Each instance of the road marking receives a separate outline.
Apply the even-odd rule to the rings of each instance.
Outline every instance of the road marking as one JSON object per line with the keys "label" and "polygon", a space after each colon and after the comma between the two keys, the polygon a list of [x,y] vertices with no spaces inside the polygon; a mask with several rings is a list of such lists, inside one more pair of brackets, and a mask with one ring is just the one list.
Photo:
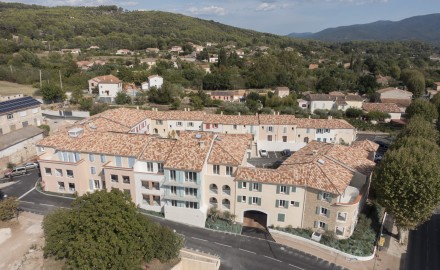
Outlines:
{"label": "road marking", "polygon": [[55,205],[46,204],[40,203],[40,205],[48,206],[55,207]]}
{"label": "road marking", "polygon": [[34,202],[21,201],[19,202],[23,203],[36,204]]}
{"label": "road marking", "polygon": [[207,242],[207,240],[194,237],[191,237],[191,238],[202,241]]}
{"label": "road marking", "polygon": [[305,270],[303,268],[290,264],[289,265],[290,266],[301,270]]}
{"label": "road marking", "polygon": [[239,248],[239,250],[243,250],[242,251],[254,254],[256,254],[256,253],[251,251]]}
{"label": "road marking", "polygon": [[275,258],[264,255],[263,256],[265,257],[279,262],[283,262],[282,261]]}
{"label": "road marking", "polygon": [[213,242],[216,244],[227,247],[232,247],[232,246],[220,243],[216,242]]}
{"label": "road marking", "polygon": [[24,197],[35,189],[35,187],[32,188],[32,189],[28,191],[24,194],[19,197],[18,200],[22,199]]}

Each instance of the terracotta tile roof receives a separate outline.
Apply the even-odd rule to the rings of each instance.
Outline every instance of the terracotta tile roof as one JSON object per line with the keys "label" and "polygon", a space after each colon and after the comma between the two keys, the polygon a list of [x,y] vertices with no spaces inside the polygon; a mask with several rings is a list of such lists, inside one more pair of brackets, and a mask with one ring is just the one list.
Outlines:
{"label": "terracotta tile roof", "polygon": [[213,164],[230,165],[237,166],[241,165],[241,164],[252,139],[252,135],[248,134],[219,134],[214,142],[212,150],[209,156],[208,163]]}
{"label": "terracotta tile roof", "polygon": [[[173,148],[164,164],[164,168],[172,168],[181,170],[194,171],[201,171],[210,149],[215,135],[214,133],[206,132],[194,132],[187,131],[183,132],[180,132],[179,138],[176,142]],[[196,138],[197,134],[199,134],[201,138]]]}
{"label": "terracotta tile roof", "polygon": [[170,153],[175,145],[177,140],[173,139],[169,139],[159,138],[157,137],[153,139],[145,146],[145,150],[140,154],[138,158],[139,160],[156,161],[165,161],[168,157]]}
{"label": "terracotta tile roof", "polygon": [[271,125],[269,124],[276,125],[293,125],[297,124],[297,120],[294,115],[282,115],[260,114],[259,116],[258,114],[259,122],[260,124],[265,125]]}
{"label": "terracotta tile roof", "polygon": [[345,95],[345,94],[339,91],[333,91],[329,93],[330,96],[335,97],[344,97]]}
{"label": "terracotta tile roof", "polygon": [[331,101],[335,99],[335,98],[327,94],[308,94],[306,97],[307,100],[312,101]]}
{"label": "terracotta tile roof", "polygon": [[134,127],[136,125],[152,115],[157,112],[144,110],[140,110],[124,108],[118,108],[116,109],[111,109],[103,112],[99,114],[93,116],[88,119],[102,118],[106,119],[127,127],[130,128]]}
{"label": "terracotta tile roof", "polygon": [[399,113],[401,112],[398,106],[394,103],[364,103],[362,107],[365,111],[369,112],[373,111],[377,111],[387,113]]}
{"label": "terracotta tile roof", "polygon": [[388,88],[381,89],[376,91],[378,93],[383,93],[391,91],[395,91],[400,92],[405,94],[409,94],[412,95],[412,93],[408,91],[392,87],[388,87]]}
{"label": "terracotta tile roof", "polygon": [[317,142],[313,141],[284,161],[282,165],[276,170],[255,168],[239,168],[237,172],[236,180],[243,180],[279,184],[286,184],[310,187],[335,194],[342,194],[353,178],[355,171],[368,175],[373,170],[375,163],[367,159],[368,152],[358,149],[344,146]]}
{"label": "terracotta tile roof", "polygon": [[245,125],[259,125],[258,116],[254,115],[231,115],[211,114],[207,114],[204,118],[204,122],[207,123],[214,124]]}
{"label": "terracotta tile roof", "polygon": [[369,152],[376,152],[380,146],[376,143],[372,141],[368,140],[360,140],[362,141],[357,141],[353,142],[352,147],[355,148],[362,149]]}
{"label": "terracotta tile roof", "polygon": [[123,82],[120,79],[113,75],[103,75],[105,76],[100,76],[92,78],[91,80],[93,80],[99,83],[113,84],[117,84]]}
{"label": "terracotta tile roof", "polygon": [[201,111],[152,111],[154,112],[150,115],[152,120],[174,120],[193,121],[202,121],[205,117],[206,113]]}
{"label": "terracotta tile roof", "polygon": [[354,127],[346,121],[341,119],[315,119],[301,118],[297,118],[297,128],[319,128],[340,129],[354,129]]}
{"label": "terracotta tile roof", "polygon": [[348,101],[360,101],[360,102],[364,101],[364,98],[359,95],[355,94],[349,94],[345,96],[345,100]]}
{"label": "terracotta tile roof", "polygon": [[388,103],[393,103],[401,107],[407,107],[411,104],[412,100],[407,98],[407,99],[386,98],[382,98],[379,100],[383,103],[390,104]]}

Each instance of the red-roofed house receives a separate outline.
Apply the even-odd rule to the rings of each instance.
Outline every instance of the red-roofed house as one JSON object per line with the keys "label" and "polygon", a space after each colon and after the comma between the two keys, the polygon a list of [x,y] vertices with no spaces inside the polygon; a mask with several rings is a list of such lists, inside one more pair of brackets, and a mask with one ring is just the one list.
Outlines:
{"label": "red-roofed house", "polygon": [[122,81],[114,75],[103,75],[105,76],[100,76],[93,78],[88,81],[89,85],[89,92],[90,94],[94,93],[98,94],[99,100],[108,103],[112,103],[116,97],[118,92],[122,92]]}

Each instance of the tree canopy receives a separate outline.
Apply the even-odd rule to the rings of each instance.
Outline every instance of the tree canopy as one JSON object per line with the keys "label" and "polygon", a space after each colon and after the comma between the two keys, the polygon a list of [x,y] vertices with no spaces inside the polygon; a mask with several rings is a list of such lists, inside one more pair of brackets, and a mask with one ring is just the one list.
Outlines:
{"label": "tree canopy", "polygon": [[430,102],[423,99],[416,99],[407,107],[406,112],[408,118],[412,118],[413,116],[418,115],[430,122],[431,122],[439,117],[437,109],[434,104],[430,103]]}
{"label": "tree canopy", "polygon": [[104,190],[86,194],[76,199],[72,204],[72,209],[60,209],[50,213],[44,218],[43,226],[46,242],[44,249],[44,255],[60,260],[65,260],[65,267],[70,269],[141,269],[142,263],[151,261],[154,257],[164,262],[177,256],[182,245],[182,239],[169,229],[152,222],[146,217],[138,212],[135,206],[130,200],[130,196],[114,188],[110,193]]}
{"label": "tree canopy", "polygon": [[429,122],[419,115],[414,115],[408,122],[408,123],[399,134],[397,137],[399,139],[406,137],[415,137],[420,138],[437,143],[439,138],[439,135],[437,131],[433,126],[432,122]]}

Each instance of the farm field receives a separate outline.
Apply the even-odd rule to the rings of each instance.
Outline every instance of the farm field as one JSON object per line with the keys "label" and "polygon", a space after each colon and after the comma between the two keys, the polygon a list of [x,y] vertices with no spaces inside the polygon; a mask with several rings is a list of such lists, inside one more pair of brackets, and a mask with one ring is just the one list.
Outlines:
{"label": "farm field", "polygon": [[32,96],[34,95],[34,93],[37,89],[32,87],[31,85],[23,85],[15,83],[13,83],[5,81],[0,81],[0,95],[4,96],[8,95],[19,94],[21,93],[25,95]]}

